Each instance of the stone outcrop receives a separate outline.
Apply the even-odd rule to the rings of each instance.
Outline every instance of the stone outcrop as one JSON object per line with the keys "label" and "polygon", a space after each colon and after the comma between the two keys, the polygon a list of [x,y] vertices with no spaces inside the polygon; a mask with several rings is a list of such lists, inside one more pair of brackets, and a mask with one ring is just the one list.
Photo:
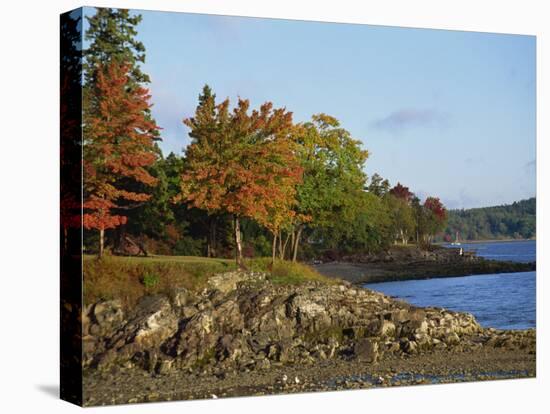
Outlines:
{"label": "stone outcrop", "polygon": [[174,290],[171,294],[145,297],[132,309],[124,311],[119,301],[102,301],[86,308],[83,315],[84,365],[87,369],[102,370],[120,367],[138,367],[158,375],[177,370],[198,370],[221,374],[230,370],[261,370],[290,363],[309,364],[319,360],[338,358],[372,364],[384,358],[405,357],[410,354],[427,353],[433,350],[466,351],[484,347],[500,347],[535,350],[535,331],[500,331],[482,328],[471,314],[453,312],[438,308],[418,308],[367,289],[357,288],[347,283],[331,284],[310,283],[298,286],[283,286],[270,284],[262,273],[233,272],[218,275],[210,279],[207,288],[199,294],[192,294],[183,289]]}

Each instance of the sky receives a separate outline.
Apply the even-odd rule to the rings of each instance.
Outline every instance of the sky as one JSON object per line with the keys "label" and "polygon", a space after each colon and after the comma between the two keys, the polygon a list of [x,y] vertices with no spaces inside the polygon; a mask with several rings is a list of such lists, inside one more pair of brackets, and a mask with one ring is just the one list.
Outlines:
{"label": "sky", "polygon": [[[220,101],[228,97],[233,104],[238,97],[248,98],[255,108],[267,100],[294,113],[295,122],[308,121],[313,114],[324,112],[335,117],[370,153],[365,170],[370,177],[376,171],[394,185],[401,182],[422,198],[439,196],[448,208],[468,208],[504,204],[534,196],[536,191],[536,38],[531,36],[282,20],[145,11],[138,11],[144,18],[137,28],[138,37],[146,47],[146,61],[141,68],[151,76],[152,113],[163,130],[161,147],[165,156],[170,152],[181,154],[190,141],[183,119],[194,114],[199,93],[205,83],[209,84]],[[85,14],[94,14],[94,9],[86,8]]]}

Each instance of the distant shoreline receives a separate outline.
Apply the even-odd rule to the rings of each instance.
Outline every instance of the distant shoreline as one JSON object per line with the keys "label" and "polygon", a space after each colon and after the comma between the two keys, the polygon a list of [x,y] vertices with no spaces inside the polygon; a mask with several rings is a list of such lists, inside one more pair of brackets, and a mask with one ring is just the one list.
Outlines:
{"label": "distant shoreline", "polygon": [[313,264],[314,269],[327,276],[343,279],[356,284],[411,280],[505,273],[536,271],[536,261],[526,263],[485,259],[473,253],[458,254],[461,246],[444,247],[440,245],[428,252],[415,247],[405,248],[391,248],[385,255],[372,256],[344,257],[337,261]]}
{"label": "distant shoreline", "polygon": [[[481,239],[479,240],[465,240],[459,241],[459,243],[464,244],[472,244],[493,243],[507,243],[516,242],[535,241],[536,243],[536,239],[490,239],[484,240],[486,239]],[[440,245],[449,245],[453,242],[438,242],[433,244]]]}

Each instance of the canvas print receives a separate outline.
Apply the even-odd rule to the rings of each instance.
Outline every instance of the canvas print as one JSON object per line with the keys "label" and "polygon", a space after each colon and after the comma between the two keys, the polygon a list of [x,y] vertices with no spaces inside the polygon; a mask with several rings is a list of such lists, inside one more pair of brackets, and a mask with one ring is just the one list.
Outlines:
{"label": "canvas print", "polygon": [[536,223],[535,36],[515,35],[86,7],[61,15],[61,398],[86,406],[373,388],[534,377],[536,373]]}

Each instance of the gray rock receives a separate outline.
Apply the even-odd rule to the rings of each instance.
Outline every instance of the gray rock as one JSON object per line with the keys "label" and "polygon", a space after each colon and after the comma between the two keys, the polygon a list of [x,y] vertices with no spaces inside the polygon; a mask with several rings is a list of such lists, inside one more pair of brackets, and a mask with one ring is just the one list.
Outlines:
{"label": "gray rock", "polygon": [[368,338],[363,338],[356,341],[353,349],[355,357],[359,360],[371,363],[377,362],[379,354],[378,349],[379,348],[378,343],[376,340]]}

